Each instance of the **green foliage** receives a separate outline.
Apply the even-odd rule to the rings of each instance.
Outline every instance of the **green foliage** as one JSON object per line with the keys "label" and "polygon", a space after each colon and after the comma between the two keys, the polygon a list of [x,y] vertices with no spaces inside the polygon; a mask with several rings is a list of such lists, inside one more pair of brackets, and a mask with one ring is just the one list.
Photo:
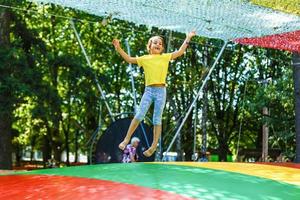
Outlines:
{"label": "green foliage", "polygon": [[[33,13],[20,11],[13,11],[11,35],[11,49],[0,48],[0,92],[8,94],[7,102],[9,106],[1,107],[1,112],[13,114],[13,128],[18,132],[13,140],[14,144],[21,147],[30,146],[34,149],[43,151],[45,162],[53,153],[58,161],[63,150],[87,152],[88,148],[85,144],[97,126],[100,113],[105,129],[111,121],[94,81],[95,76],[105,91],[107,99],[114,113],[133,112],[133,107],[130,80],[130,70],[134,73],[139,101],[144,90],[144,81],[141,69],[135,66],[131,69],[114,50],[111,42],[113,38],[119,38],[125,50],[125,39],[130,38],[131,55],[138,56],[146,53],[146,43],[151,35],[162,35],[166,40],[170,39],[169,51],[173,51],[179,48],[185,36],[180,33],[172,33],[171,39],[168,31],[136,25],[124,21],[93,16],[83,13],[50,5],[38,6],[24,2],[18,6],[37,11]],[[261,126],[265,121],[271,126],[270,145],[276,147],[290,155],[294,150],[294,107],[291,62],[290,54],[285,52],[230,44],[208,83],[208,143],[210,148],[222,150],[225,154],[235,152],[238,138],[239,125],[242,121],[241,148],[257,148]],[[221,45],[221,41],[196,37],[184,56],[170,64],[168,80],[168,97],[163,119],[163,127],[164,147],[172,140],[177,120],[185,113],[210,66],[216,57]],[[192,152],[192,133],[194,116],[190,115],[181,135],[182,149],[189,159]],[[82,41],[92,62],[92,68],[89,68],[78,44],[68,19],[49,15],[54,13],[58,15],[83,19],[83,21],[75,21],[75,25],[81,36]],[[261,115],[261,111],[264,106],[270,107],[271,115],[267,117]],[[258,81],[269,77],[270,81],[266,86]],[[198,136],[202,133],[202,128],[199,123],[196,127]],[[198,104],[198,111],[202,110],[202,99]],[[150,111],[147,117],[152,118]],[[77,141],[79,149],[75,149]]]}

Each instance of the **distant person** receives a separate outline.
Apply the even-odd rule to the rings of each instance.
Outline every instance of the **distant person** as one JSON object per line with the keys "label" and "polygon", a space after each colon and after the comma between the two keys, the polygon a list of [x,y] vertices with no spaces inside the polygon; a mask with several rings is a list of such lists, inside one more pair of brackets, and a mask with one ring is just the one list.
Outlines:
{"label": "distant person", "polygon": [[52,155],[50,160],[49,158],[47,164],[49,168],[57,168],[58,167],[57,163],[58,164],[54,158],[54,155],[53,157]]}
{"label": "distant person", "polygon": [[111,161],[111,157],[108,153],[104,152],[98,152],[96,156],[96,163],[109,163]]}
{"label": "distant person", "polygon": [[123,141],[119,145],[119,149],[124,150],[129,142],[131,137],[135,130],[138,126],[145,116],[151,104],[154,103],[153,122],[154,127],[153,130],[153,142],[151,146],[145,151],[143,153],[146,157],[150,157],[156,150],[159,138],[161,134],[162,128],[162,120],[161,120],[166,100],[166,80],[169,64],[170,61],[175,59],[183,55],[192,37],[196,35],[195,31],[191,31],[193,32],[188,33],[184,41],[179,50],[169,53],[163,53],[165,49],[165,45],[162,37],[158,36],[154,36],[150,38],[147,45],[148,55],[144,55],[139,57],[132,57],[127,54],[121,47],[120,43],[118,39],[113,39],[113,44],[116,50],[126,62],[136,64],[144,69],[145,77],[145,91],[142,98],[138,111],[131,122],[126,136]]}
{"label": "distant person", "polygon": [[138,160],[138,156],[136,151],[140,141],[140,139],[136,137],[133,137],[131,140],[131,144],[128,144],[124,150],[123,153],[123,157],[122,162],[125,163],[137,162]]}

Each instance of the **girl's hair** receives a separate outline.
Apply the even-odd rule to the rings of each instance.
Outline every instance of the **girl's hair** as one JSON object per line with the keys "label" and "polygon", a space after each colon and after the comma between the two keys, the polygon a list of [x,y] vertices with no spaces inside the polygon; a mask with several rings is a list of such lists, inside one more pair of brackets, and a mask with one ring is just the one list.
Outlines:
{"label": "girl's hair", "polygon": [[131,144],[133,144],[135,142],[140,142],[140,139],[137,137],[133,137],[131,140]]}
{"label": "girl's hair", "polygon": [[164,41],[163,37],[159,36],[155,36],[151,37],[148,41],[147,46],[147,50],[149,54],[150,52],[151,46],[153,42],[153,41],[155,38],[159,38],[162,42],[163,50],[165,47]]}

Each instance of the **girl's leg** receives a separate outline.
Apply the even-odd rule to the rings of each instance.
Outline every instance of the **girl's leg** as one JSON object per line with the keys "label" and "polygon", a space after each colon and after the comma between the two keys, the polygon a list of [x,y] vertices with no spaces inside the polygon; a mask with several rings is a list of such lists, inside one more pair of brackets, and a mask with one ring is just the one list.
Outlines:
{"label": "girl's leg", "polygon": [[146,114],[152,102],[151,91],[150,93],[148,88],[146,88],[141,101],[138,112],[136,114],[133,120],[132,120],[126,135],[123,141],[119,144],[119,148],[123,151],[129,142],[131,137],[141,121],[142,121]]}
{"label": "girl's leg", "polygon": [[138,122],[138,120],[134,118],[133,120],[132,120],[126,135],[123,141],[119,144],[119,148],[122,150],[124,150],[127,145],[128,144],[130,140],[132,135],[138,126],[140,122],[139,120]]}
{"label": "girl's leg", "polygon": [[161,135],[162,125],[154,125],[153,134],[153,142],[150,148],[144,152],[143,153],[146,157],[150,157],[156,150],[160,136]]}
{"label": "girl's leg", "polygon": [[154,107],[153,122],[154,126],[153,131],[153,142],[150,148],[144,152],[143,153],[146,157],[150,157],[155,151],[157,147],[158,142],[162,131],[162,124],[161,120],[165,104],[166,100],[166,88],[157,88],[157,91],[155,92],[154,103]]}
{"label": "girl's leg", "polygon": [[159,141],[162,130],[162,125],[154,125],[154,135],[153,142],[151,146],[151,148],[155,149],[156,150],[158,144],[158,140]]}

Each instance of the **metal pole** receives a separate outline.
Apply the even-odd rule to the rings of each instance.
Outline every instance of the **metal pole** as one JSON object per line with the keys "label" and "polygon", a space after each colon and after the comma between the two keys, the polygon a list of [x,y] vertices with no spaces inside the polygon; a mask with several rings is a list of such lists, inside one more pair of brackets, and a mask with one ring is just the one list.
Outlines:
{"label": "metal pole", "polygon": [[[136,94],[135,83],[134,85],[133,70],[132,65],[130,62],[129,65],[130,72],[131,84],[132,90],[134,102],[134,113],[138,112],[137,111],[137,107]],[[130,45],[129,47],[128,39],[126,39],[125,42],[127,49],[128,55],[131,56]]]}
{"label": "metal pole", "polygon": [[171,47],[171,40],[172,36],[172,32],[170,29],[169,34],[167,45],[167,52],[169,52]]}
{"label": "metal pole", "polygon": [[[238,140],[237,145],[237,152],[236,159],[238,162],[239,150],[240,139],[242,127],[244,116],[244,114],[242,114],[242,115],[239,128]],[[242,113],[243,112],[245,101],[246,93],[247,89],[247,85],[248,81],[245,82],[245,87],[243,95],[242,109]]]}
{"label": "metal pole", "polygon": [[216,59],[208,73],[199,90],[196,96],[193,101],[180,125],[171,142],[169,146],[166,151],[165,156],[163,158],[164,161],[165,157],[170,150],[176,138],[179,134],[182,128],[190,113],[195,104],[195,103],[198,99],[200,95],[201,94],[204,87],[209,79],[212,72],[216,66],[222,55],[224,51],[226,46],[227,46],[228,41],[225,41],[223,46],[218,55]]}
{"label": "metal pole", "polygon": [[[76,37],[83,53],[90,68],[92,69],[92,66],[89,58],[82,43],[81,39],[75,27],[75,25],[73,21],[74,20],[70,20],[70,23],[74,31]],[[94,76],[94,80],[96,84],[97,88],[101,94],[101,95],[108,110],[110,116],[113,122],[115,121],[115,119],[108,104],[106,100],[106,98],[102,89],[100,85],[96,76],[95,74]]]}

